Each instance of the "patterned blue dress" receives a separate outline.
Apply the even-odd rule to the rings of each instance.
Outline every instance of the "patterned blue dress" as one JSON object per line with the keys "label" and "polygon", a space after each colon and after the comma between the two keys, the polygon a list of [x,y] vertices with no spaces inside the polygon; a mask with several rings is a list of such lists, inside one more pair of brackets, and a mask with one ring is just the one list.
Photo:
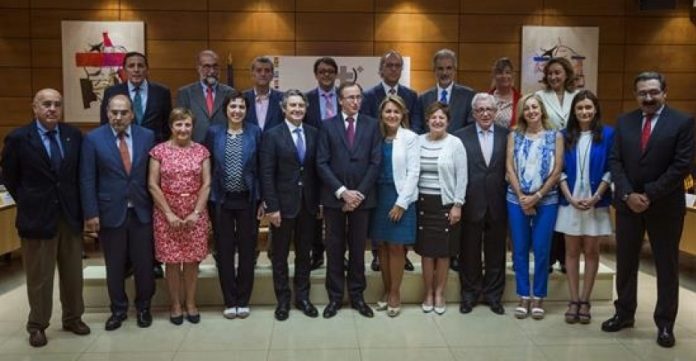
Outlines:
{"label": "patterned blue dress", "polygon": [[377,181],[377,206],[373,210],[371,214],[370,229],[370,238],[376,242],[384,242],[392,244],[400,244],[409,245],[415,243],[416,235],[416,218],[415,203],[412,203],[404,213],[399,222],[395,223],[390,220],[388,216],[398,197],[393,178],[392,157],[393,144],[390,142],[383,142],[382,147],[382,159],[379,177]]}

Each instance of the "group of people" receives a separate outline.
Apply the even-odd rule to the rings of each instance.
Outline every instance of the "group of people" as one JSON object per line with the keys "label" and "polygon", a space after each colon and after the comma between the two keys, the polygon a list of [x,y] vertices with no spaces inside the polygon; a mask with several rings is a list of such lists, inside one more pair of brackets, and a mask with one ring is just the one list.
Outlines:
{"label": "group of people", "polygon": [[[455,82],[457,59],[455,52],[443,48],[432,56],[436,86],[420,95],[399,83],[404,60],[397,51],[389,51],[380,58],[380,83],[367,90],[352,81],[335,86],[338,64],[330,56],[317,59],[313,67],[318,86],[306,94],[294,88],[283,93],[270,88],[274,63],[267,57],[255,57],[250,68],[255,87],[242,93],[219,82],[219,57],[210,49],[197,56],[199,80],[178,90],[176,107],[172,109],[169,89],[148,79],[146,56],[136,52],[126,54],[123,65],[128,80],[105,91],[101,125],[83,137],[77,129],[62,122],[62,96],[53,89],[39,90],[33,101],[34,121],[7,136],[1,159],[5,183],[18,206],[17,227],[21,237],[31,310],[27,327],[31,346],[45,346],[52,299],[53,270],[58,263],[64,329],[82,335],[91,331],[82,320],[81,235],[98,237],[104,253],[111,310],[105,330],[117,330],[126,319],[129,304],[123,284],[130,267],[136,284],[135,306],[138,327],[151,325],[150,300],[154,292],[153,262],[165,263],[172,324],[201,322],[195,298],[198,264],[207,256],[210,230],[224,303],[223,316],[229,319],[249,317],[259,221],[265,217],[271,226],[270,255],[276,299],[275,319],[287,320],[292,304],[308,317],[320,315],[309,298],[310,270],[326,257],[326,289],[330,300],[321,314],[330,319],[341,310],[346,288],[351,307],[367,318],[374,314],[362,295],[366,287],[364,252],[367,244],[375,245],[385,291],[374,309],[395,318],[401,311],[400,290],[408,246],[421,256],[424,291],[421,307],[424,313],[446,313],[445,287],[452,259],[457,261],[461,290],[459,312],[466,314],[482,302],[498,315],[506,312],[501,302],[505,283],[506,239],[510,234],[518,300],[514,317],[542,319],[555,230],[564,238],[570,301],[564,317],[568,323],[590,323],[590,295],[599,262],[599,238],[613,234],[609,212],[613,182],[617,232],[617,314],[601,326],[608,333],[632,326],[636,307],[638,252],[647,229],[657,265],[658,301],[655,313],[659,345],[672,347],[678,295],[678,245],[684,213],[681,179],[689,171],[694,151],[694,118],[665,105],[666,83],[661,73],[647,72],[638,75],[633,85],[640,109],[622,116],[614,129],[602,124],[599,100],[591,91],[575,89],[573,66],[564,58],[551,58],[544,67],[543,90],[522,96],[514,87],[512,62],[504,57],[494,63],[492,90],[478,93]],[[293,287],[289,285],[288,257],[291,243],[295,247]],[[579,286],[579,255],[585,256],[582,292]],[[530,282],[530,250],[534,256],[534,277]]]}

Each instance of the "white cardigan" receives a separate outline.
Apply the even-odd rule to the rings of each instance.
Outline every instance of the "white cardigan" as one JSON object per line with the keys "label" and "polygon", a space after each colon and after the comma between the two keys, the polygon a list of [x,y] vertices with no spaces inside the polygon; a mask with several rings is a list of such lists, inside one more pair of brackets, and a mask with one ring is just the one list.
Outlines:
{"label": "white cardigan", "polygon": [[571,112],[571,104],[573,99],[577,93],[577,91],[572,92],[564,91],[563,102],[561,105],[555,92],[551,90],[540,90],[536,92],[542,100],[546,109],[549,121],[554,129],[560,130],[565,129]]}
{"label": "white cardigan", "polygon": [[395,204],[403,209],[407,209],[410,204],[417,200],[418,194],[418,190],[417,186],[420,172],[420,145],[417,134],[405,128],[399,127],[393,142],[392,157],[392,168],[394,183],[398,196]]}
{"label": "white cardigan", "polygon": [[[447,205],[455,203],[465,204],[465,196],[468,180],[467,157],[465,148],[459,138],[451,134],[446,134],[441,152],[438,158],[437,164],[442,204]],[[420,136],[420,140],[419,145],[427,143],[427,133]]]}

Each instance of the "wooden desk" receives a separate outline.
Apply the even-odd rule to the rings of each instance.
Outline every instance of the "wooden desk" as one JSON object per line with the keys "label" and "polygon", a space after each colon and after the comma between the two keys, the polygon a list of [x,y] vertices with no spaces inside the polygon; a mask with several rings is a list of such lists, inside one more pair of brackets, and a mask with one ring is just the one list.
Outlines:
{"label": "wooden desk", "polygon": [[0,256],[14,251],[20,248],[20,239],[15,228],[16,206],[14,205],[5,205],[0,207]]}
{"label": "wooden desk", "polygon": [[692,207],[687,207],[686,215],[684,221],[684,226],[680,243],[680,251],[696,256],[696,208]]}

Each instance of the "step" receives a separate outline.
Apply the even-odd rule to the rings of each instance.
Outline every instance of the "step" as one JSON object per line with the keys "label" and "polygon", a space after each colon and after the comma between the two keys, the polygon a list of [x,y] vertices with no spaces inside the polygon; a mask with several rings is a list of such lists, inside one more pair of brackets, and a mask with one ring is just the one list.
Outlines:
{"label": "step", "polygon": [[[101,265],[91,265],[84,268],[84,300],[87,311],[102,311],[108,309],[109,301],[107,290],[105,267]],[[216,269],[211,256],[200,265],[197,293],[198,306],[223,306],[222,297]],[[255,271],[255,278],[251,301],[252,305],[274,305],[276,301],[273,290],[272,272],[270,262],[262,255]],[[409,257],[413,262],[416,269],[412,272],[405,272],[401,289],[402,302],[415,304],[422,303],[423,284],[420,257],[409,252]],[[607,301],[613,299],[614,270],[604,265],[600,264],[592,296],[593,301]],[[549,276],[548,294],[547,301],[564,301],[568,299],[566,276],[557,270]],[[329,303],[325,287],[325,266],[312,272],[310,298],[312,302],[319,305]],[[382,294],[381,273],[370,271],[369,264],[366,264],[367,288],[363,296],[368,303],[375,303]],[[450,302],[459,302],[459,278],[456,272],[450,271],[446,288],[446,299]],[[506,281],[503,302],[516,301],[514,272],[512,270],[512,262],[507,263]],[[157,282],[157,290],[152,300],[153,307],[165,307],[169,304],[166,281],[160,278]],[[131,301],[134,294],[133,280],[131,276],[126,282],[126,289]],[[293,274],[293,267],[291,262],[289,274]],[[371,260],[371,255],[366,254],[365,260]],[[580,278],[582,283],[582,273]]]}

